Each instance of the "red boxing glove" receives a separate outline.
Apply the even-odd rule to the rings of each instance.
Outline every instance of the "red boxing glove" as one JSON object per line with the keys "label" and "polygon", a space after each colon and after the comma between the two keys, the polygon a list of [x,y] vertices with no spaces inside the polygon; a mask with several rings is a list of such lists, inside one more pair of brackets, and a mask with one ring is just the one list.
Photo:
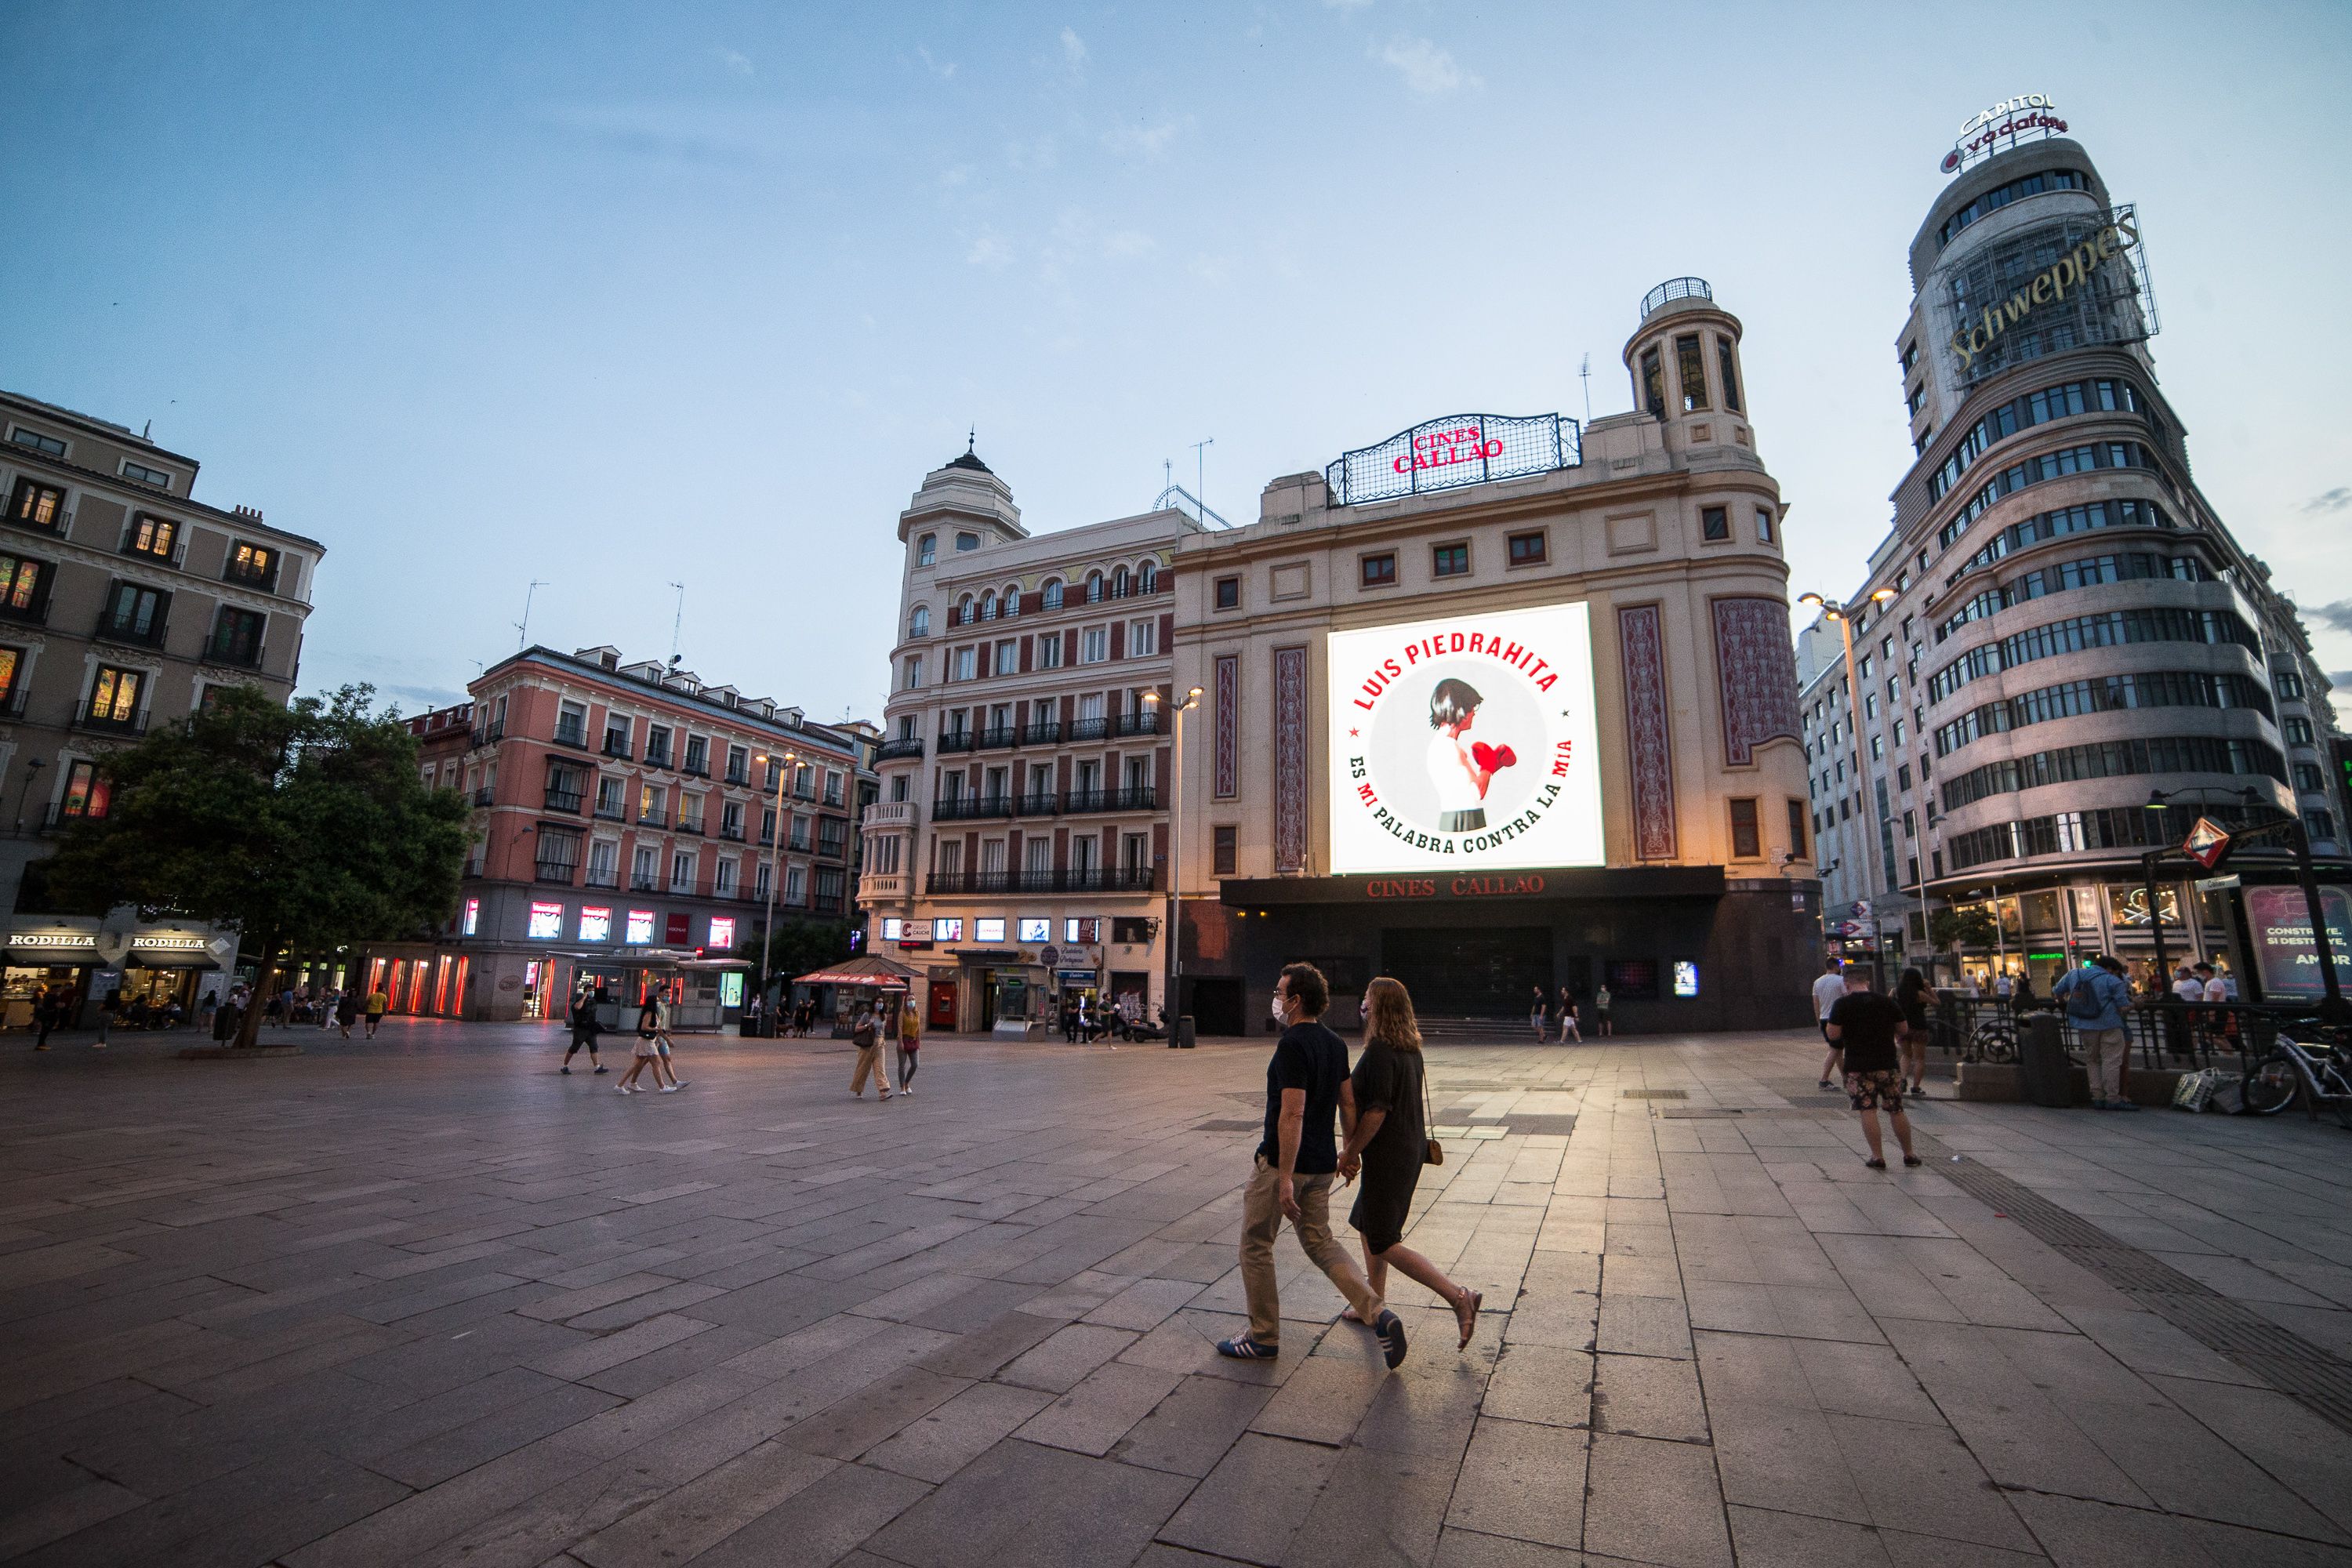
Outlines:
{"label": "red boxing glove", "polygon": [[1509,745],[1506,744],[1495,750],[1493,755],[1494,759],[1490,771],[1514,765],[1517,760],[1515,753]]}
{"label": "red boxing glove", "polygon": [[1481,741],[1473,744],[1471,753],[1474,763],[1480,771],[1490,773],[1496,768],[1496,752]]}

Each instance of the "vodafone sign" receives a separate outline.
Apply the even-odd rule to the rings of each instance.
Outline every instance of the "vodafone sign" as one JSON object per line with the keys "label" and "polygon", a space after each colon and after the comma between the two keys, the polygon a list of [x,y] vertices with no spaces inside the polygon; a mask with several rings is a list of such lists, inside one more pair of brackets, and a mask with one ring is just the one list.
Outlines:
{"label": "vodafone sign", "polygon": [[1948,175],[2021,142],[2063,134],[2068,130],[2067,122],[2057,116],[2051,100],[2045,94],[2026,94],[1987,107],[1963,122],[1958,140],[1941,162],[1941,170]]}
{"label": "vodafone sign", "polygon": [[1461,616],[1328,635],[1330,868],[1340,874],[1436,869],[1466,874],[1513,868],[1599,865],[1604,862],[1589,607],[1578,602],[1524,610]]}

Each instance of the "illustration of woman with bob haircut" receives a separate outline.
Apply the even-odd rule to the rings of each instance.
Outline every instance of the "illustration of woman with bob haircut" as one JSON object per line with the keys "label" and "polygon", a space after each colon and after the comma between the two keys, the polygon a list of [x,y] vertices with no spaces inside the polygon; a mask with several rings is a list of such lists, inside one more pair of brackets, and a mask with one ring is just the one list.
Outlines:
{"label": "illustration of woman with bob haircut", "polygon": [[1430,724],[1434,732],[1427,755],[1427,766],[1437,800],[1440,833],[1460,833],[1479,830],[1487,825],[1483,801],[1493,774],[1517,762],[1509,745],[1495,748],[1465,740],[1484,699],[1475,688],[1460,679],[1447,678],[1438,681],[1430,694]]}

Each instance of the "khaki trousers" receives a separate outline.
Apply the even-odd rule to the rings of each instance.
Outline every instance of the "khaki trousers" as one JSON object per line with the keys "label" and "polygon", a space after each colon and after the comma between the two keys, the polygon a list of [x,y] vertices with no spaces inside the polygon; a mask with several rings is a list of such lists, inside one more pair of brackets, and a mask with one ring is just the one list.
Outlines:
{"label": "khaki trousers", "polygon": [[[1274,1243],[1284,1219],[1277,1197],[1278,1170],[1260,1156],[1244,1194],[1244,1224],[1239,1251],[1252,1339],[1267,1345],[1278,1344],[1280,1316]],[[1366,1323],[1372,1323],[1385,1309],[1381,1298],[1372,1292],[1359,1268],[1331,1233],[1328,1215],[1328,1199],[1335,1175],[1294,1176],[1294,1195],[1303,1215],[1293,1227],[1309,1259],[1329,1279]]]}
{"label": "khaki trousers", "polygon": [[2085,1048],[2089,1091],[2094,1102],[2123,1099],[2121,1081],[2128,1047],[2126,1031],[2120,1028],[2078,1030],[2078,1036]]}
{"label": "khaki trousers", "polygon": [[876,1044],[858,1047],[852,1082],[853,1093],[862,1094],[869,1076],[882,1093],[888,1094],[891,1087],[883,1063],[879,1040]]}

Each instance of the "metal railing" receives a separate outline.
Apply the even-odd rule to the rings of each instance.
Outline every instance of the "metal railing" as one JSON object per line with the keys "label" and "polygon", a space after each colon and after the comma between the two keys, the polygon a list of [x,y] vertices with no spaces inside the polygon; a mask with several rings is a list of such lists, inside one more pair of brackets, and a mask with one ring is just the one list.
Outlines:
{"label": "metal railing", "polygon": [[[2136,1064],[2147,1070],[2219,1068],[2237,1071],[2269,1052],[2281,1030],[2315,1017],[2315,1005],[2300,1004],[2189,1003],[2168,997],[2136,1000],[2123,1014],[2127,1039]],[[2000,998],[1969,998],[1954,992],[1941,992],[1930,1020],[1929,1050],[1966,1059],[1984,1054],[1987,1041],[2011,1051],[2034,1016],[2054,1016],[2060,1021],[2066,1049],[2078,1061],[2084,1058],[2079,1023],[2049,998],[2038,998],[2022,1007]]]}
{"label": "metal railing", "polygon": [[96,638],[141,647],[160,647],[165,643],[168,625],[167,617],[159,616],[143,631],[135,625],[135,616],[123,616],[102,610],[93,634]]}
{"label": "metal railing", "polygon": [[931,872],[926,879],[926,891],[932,894],[992,894],[1127,891],[1153,891],[1156,882],[1154,868],[1148,867],[1096,868],[1036,870]]}
{"label": "metal railing", "polygon": [[541,883],[567,886],[573,885],[578,870],[577,863],[537,862],[535,868],[535,880]]}
{"label": "metal railing", "polygon": [[1115,722],[1114,734],[1119,737],[1155,735],[1161,731],[1160,717],[1155,710],[1121,714]]}
{"label": "metal railing", "polygon": [[887,761],[922,757],[925,752],[925,742],[919,737],[900,737],[883,742],[877,749],[877,761]]}
{"label": "metal railing", "polygon": [[97,715],[85,709],[77,710],[71,727],[77,730],[103,734],[136,736],[146,733],[149,715],[142,710],[127,719],[119,720]]}
{"label": "metal railing", "polygon": [[576,815],[581,812],[586,798],[583,793],[564,791],[551,788],[545,792],[543,807],[545,811]]}
{"label": "metal railing", "polygon": [[1104,717],[1082,718],[1076,719],[1069,727],[1067,739],[1074,742],[1104,739],[1109,735],[1110,720]]}
{"label": "metal railing", "polygon": [[698,817],[690,819],[682,817],[675,825],[675,831],[698,837],[705,836],[705,820]]}
{"label": "metal railing", "polygon": [[478,807],[487,807],[495,804],[495,791],[493,787],[486,786],[475,789],[472,799],[473,805]]}
{"label": "metal railing", "polygon": [[933,803],[932,816],[934,821],[953,821],[1008,817],[1013,816],[1013,797],[1008,793],[960,796]]}
{"label": "metal railing", "polygon": [[990,727],[979,731],[977,744],[980,749],[1003,749],[1013,747],[1018,743],[1018,731],[1011,726]]}
{"label": "metal railing", "polygon": [[1015,798],[1015,814],[1024,816],[1050,816],[1057,814],[1060,808],[1060,796],[1056,792],[1048,791],[1020,795]]}
{"label": "metal railing", "polygon": [[941,753],[971,752],[975,748],[975,733],[970,731],[950,731],[940,734],[938,741],[938,751]]}
{"label": "metal railing", "polygon": [[629,761],[634,755],[627,735],[608,732],[600,749],[602,756]]}
{"label": "metal railing", "polygon": [[584,726],[559,724],[555,727],[552,736],[553,743],[575,749],[587,750],[589,744]]}
{"label": "metal railing", "polygon": [[600,803],[593,808],[593,816],[599,819],[614,821],[625,821],[628,818],[625,806],[618,804],[609,806]]}
{"label": "metal railing", "polygon": [[1645,295],[1642,302],[1640,315],[1643,320],[1664,304],[1674,300],[1687,299],[1712,300],[1711,285],[1705,279],[1696,277],[1685,276],[1668,280],[1655,287]]}
{"label": "metal railing", "polygon": [[1033,722],[1022,730],[1020,743],[1025,745],[1052,744],[1059,742],[1062,729],[1057,719]]}
{"label": "metal railing", "polygon": [[1158,808],[1156,787],[1143,786],[1113,789],[1075,790],[1066,793],[1063,798],[1062,810],[1069,814],[1154,810]]}

